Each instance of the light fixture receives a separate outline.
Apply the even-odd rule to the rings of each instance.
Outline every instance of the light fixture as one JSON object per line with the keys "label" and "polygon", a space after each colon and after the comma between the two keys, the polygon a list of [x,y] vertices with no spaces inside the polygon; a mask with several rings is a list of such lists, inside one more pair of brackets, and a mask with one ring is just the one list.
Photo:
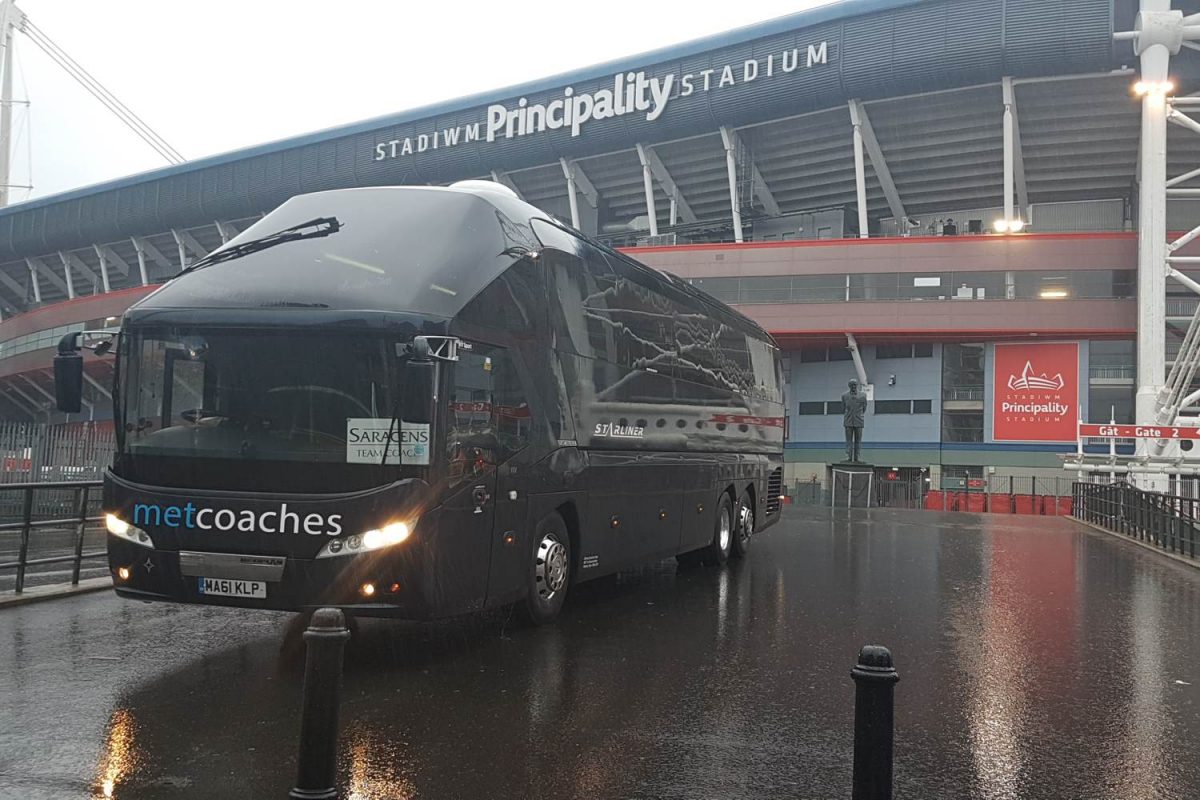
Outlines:
{"label": "light fixture", "polygon": [[372,583],[364,583],[360,589],[360,593],[365,597],[372,597],[376,591],[376,586]]}
{"label": "light fixture", "polygon": [[1017,233],[1021,232],[1025,226],[1025,222],[1019,218],[1009,221],[1009,228],[1010,232]]}
{"label": "light fixture", "polygon": [[317,554],[317,558],[323,558],[344,555],[352,555],[362,552],[377,550],[399,544],[411,536],[412,525],[404,522],[393,522],[378,528],[344,538],[333,539],[326,543]]}
{"label": "light fixture", "polygon": [[1062,299],[1069,296],[1067,291],[1063,289],[1042,289],[1039,294],[1040,298],[1045,299]]}
{"label": "light fixture", "polygon": [[117,573],[118,578],[123,581],[127,581],[130,576],[130,571],[128,567],[123,566],[118,568]]}
{"label": "light fixture", "polygon": [[1136,95],[1141,96],[1151,95],[1164,96],[1173,92],[1175,88],[1174,84],[1171,80],[1155,81],[1145,81],[1139,80],[1133,86],[1133,90]]}
{"label": "light fixture", "polygon": [[1002,218],[993,221],[993,229],[997,234],[1018,233],[1024,229],[1026,224],[1023,219],[1018,218],[1010,219]]}
{"label": "light fixture", "polygon": [[996,220],[993,224],[993,228],[996,233],[999,234],[1007,233],[1009,229],[1009,224],[1008,220],[1002,218]]}
{"label": "light fixture", "polygon": [[112,513],[105,513],[105,528],[111,534],[134,544],[153,549],[155,545],[147,532],[129,523]]}

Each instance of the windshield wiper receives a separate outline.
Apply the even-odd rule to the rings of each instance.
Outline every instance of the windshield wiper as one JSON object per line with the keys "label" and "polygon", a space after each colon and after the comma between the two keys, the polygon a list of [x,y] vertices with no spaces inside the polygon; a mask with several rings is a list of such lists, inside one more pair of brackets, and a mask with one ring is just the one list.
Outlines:
{"label": "windshield wiper", "polygon": [[214,264],[235,259],[288,242],[332,235],[342,229],[342,223],[335,217],[323,217],[313,219],[260,238],[251,240],[213,252],[183,270],[181,274]]}

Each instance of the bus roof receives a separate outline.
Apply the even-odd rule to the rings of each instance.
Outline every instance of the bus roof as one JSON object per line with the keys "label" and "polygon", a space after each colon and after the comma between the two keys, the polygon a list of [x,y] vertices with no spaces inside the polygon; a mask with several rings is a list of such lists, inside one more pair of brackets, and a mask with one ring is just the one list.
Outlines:
{"label": "bus roof", "polygon": [[[344,311],[394,311],[450,320],[489,284],[525,254],[542,247],[529,221],[539,218],[570,232],[568,228],[498,184],[471,180],[449,187],[376,187],[339,189],[295,196],[216,251],[215,255],[284,230],[335,219],[336,225],[312,225],[312,234],[255,252],[188,270],[130,308],[134,318],[146,312],[173,309],[328,309]],[[756,323],[687,283],[592,241],[616,258],[636,264],[663,284],[675,286],[714,316],[770,342],[772,338]]]}
{"label": "bus roof", "polygon": [[183,273],[134,306],[138,312],[154,309],[207,308],[219,309],[284,308],[402,311],[449,319],[524,253],[538,246],[527,225],[531,217],[546,217],[542,211],[502,192],[474,188],[376,187],[332,190],[293,197],[214,253],[218,253],[293,227],[334,219],[335,225],[312,225],[314,234],[231,259],[205,265]]}

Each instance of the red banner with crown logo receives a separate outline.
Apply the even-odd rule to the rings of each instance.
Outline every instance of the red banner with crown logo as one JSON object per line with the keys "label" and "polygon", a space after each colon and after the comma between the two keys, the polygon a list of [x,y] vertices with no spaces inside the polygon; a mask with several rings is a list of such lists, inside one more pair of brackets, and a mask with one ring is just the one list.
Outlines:
{"label": "red banner with crown logo", "polygon": [[1072,442],[1076,440],[1079,411],[1079,356],[1078,343],[996,344],[993,368],[993,439],[997,441],[1025,441]]}

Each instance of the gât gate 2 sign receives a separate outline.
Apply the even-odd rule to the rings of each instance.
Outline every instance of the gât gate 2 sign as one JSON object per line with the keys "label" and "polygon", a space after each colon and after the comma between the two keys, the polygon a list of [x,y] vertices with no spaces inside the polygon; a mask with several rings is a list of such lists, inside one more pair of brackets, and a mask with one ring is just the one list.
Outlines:
{"label": "g\u00e2t gate 2 sign", "polygon": [[1079,417],[1079,359],[1078,342],[996,344],[993,368],[993,440],[1000,441],[1075,442]]}

